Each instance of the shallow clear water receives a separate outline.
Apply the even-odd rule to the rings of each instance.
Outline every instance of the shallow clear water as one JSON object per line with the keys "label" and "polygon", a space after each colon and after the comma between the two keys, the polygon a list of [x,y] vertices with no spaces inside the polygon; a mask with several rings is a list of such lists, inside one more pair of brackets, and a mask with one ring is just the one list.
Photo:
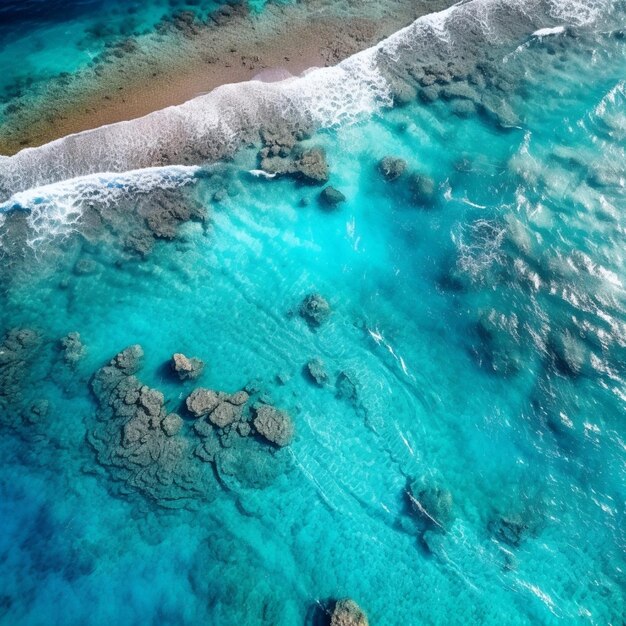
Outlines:
{"label": "shallow clear water", "polygon": [[[505,128],[491,117],[459,107],[457,98],[412,102],[312,136],[303,145],[324,147],[331,170],[330,183],[347,197],[337,210],[325,210],[318,200],[319,187],[254,177],[258,147],[239,150],[233,160],[188,173],[192,182],[175,193],[208,209],[208,222],[183,224],[175,241],[157,242],[145,260],[129,257],[118,240],[123,229],[78,221],[75,233],[24,247],[10,228],[29,217],[21,211],[6,214],[4,292],[0,326],[34,328],[42,340],[23,371],[19,394],[3,390],[0,486],[0,560],[3,565],[0,619],[7,624],[317,624],[314,608],[332,598],[353,597],[367,612],[371,624],[620,624],[624,614],[625,381],[624,220],[625,56],[621,34],[580,32],[524,40],[502,59],[513,123]],[[193,438],[193,421],[179,406],[197,384],[234,393],[254,380],[272,402],[292,414],[297,437],[280,455],[279,471],[265,466],[272,453],[224,448],[204,481],[205,497],[183,499],[171,510],[122,478],[114,467],[98,462],[90,439],[98,426],[96,401],[87,382],[118,351],[139,342],[146,353],[139,379],[164,393],[168,408],[186,416],[181,437]],[[454,502],[445,532],[416,515],[406,498],[407,483],[414,480],[449,491]],[[207,362],[200,383],[173,381],[163,365],[179,351]],[[312,330],[297,313],[302,298],[313,291],[326,296],[333,310],[327,322]],[[88,352],[73,370],[63,363],[57,340],[77,330]],[[396,181],[386,181],[377,169],[381,157],[405,158],[408,168]],[[315,356],[323,359],[330,381],[320,388],[305,375],[304,365]],[[115,200],[131,222],[142,195],[131,192]],[[338,397],[337,376],[344,371],[355,384],[356,399]],[[415,192],[414,172],[434,180],[429,202]],[[43,398],[50,403],[46,417],[27,418],[30,405]]]}

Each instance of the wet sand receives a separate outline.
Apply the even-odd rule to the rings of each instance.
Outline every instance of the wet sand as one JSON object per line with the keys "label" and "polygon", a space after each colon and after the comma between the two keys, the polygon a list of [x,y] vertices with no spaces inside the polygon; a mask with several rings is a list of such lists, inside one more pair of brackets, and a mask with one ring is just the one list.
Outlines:
{"label": "wet sand", "polygon": [[180,104],[224,84],[250,80],[256,77],[267,81],[268,75],[262,72],[269,69],[297,75],[309,68],[333,65],[358,51],[369,47],[423,15],[443,8],[453,3],[445,0],[396,1],[379,8],[373,3],[349,3],[339,13],[324,0],[314,0],[297,6],[269,5],[262,15],[252,15],[240,8],[209,23],[183,22],[168,24],[160,31],[120,48],[93,66],[73,76],[61,78],[38,93],[26,95],[0,130],[0,154],[11,155],[24,148],[43,144],[66,135],[108,124],[140,117],[153,111]]}

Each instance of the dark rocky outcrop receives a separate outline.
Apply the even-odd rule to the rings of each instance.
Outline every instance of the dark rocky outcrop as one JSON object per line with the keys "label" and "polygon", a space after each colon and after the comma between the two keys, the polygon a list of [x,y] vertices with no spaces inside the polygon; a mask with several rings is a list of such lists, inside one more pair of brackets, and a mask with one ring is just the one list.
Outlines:
{"label": "dark rocky outcrop", "polygon": [[300,305],[299,312],[300,316],[304,318],[311,327],[319,327],[329,318],[331,311],[328,301],[322,296],[316,293],[313,293],[306,296]]}
{"label": "dark rocky outcrop", "polygon": [[322,190],[319,196],[320,204],[324,207],[328,209],[334,209],[340,204],[346,201],[346,197],[342,192],[331,186],[328,186]]}
{"label": "dark rocky outcrop", "polygon": [[313,358],[305,365],[305,372],[308,378],[315,382],[318,386],[322,386],[328,382],[328,374],[326,371],[324,362],[319,358]]}
{"label": "dark rocky outcrop", "polygon": [[293,422],[288,414],[269,405],[262,404],[255,408],[255,415],[253,423],[254,427],[259,435],[279,447],[283,447],[290,444],[295,434],[295,430]]}
{"label": "dark rocky outcrop", "polygon": [[392,181],[397,179],[405,172],[407,165],[406,161],[404,159],[389,156],[382,158],[378,165],[378,169],[384,178],[388,181]]}
{"label": "dark rocky outcrop", "polygon": [[332,611],[330,621],[330,626],[369,626],[368,618],[365,613],[354,600],[348,599],[342,599],[337,601]]}
{"label": "dark rocky outcrop", "polygon": [[193,380],[197,378],[202,374],[204,367],[204,363],[200,359],[193,357],[190,358],[181,353],[176,353],[172,356],[171,363],[171,367],[176,376],[182,381],[189,380]]}

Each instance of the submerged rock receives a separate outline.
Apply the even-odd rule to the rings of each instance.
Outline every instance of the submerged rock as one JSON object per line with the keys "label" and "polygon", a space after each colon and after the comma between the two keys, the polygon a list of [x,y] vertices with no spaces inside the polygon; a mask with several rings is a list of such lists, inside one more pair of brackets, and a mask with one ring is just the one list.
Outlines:
{"label": "submerged rock", "polygon": [[161,392],[142,384],[134,374],[138,368],[143,352],[139,346],[131,346],[114,357],[108,364],[97,371],[91,381],[91,388],[98,402],[97,420],[88,433],[88,440],[95,451],[99,462],[107,468],[113,480],[124,483],[124,493],[131,489],[142,493],[163,506],[178,508],[193,499],[209,497],[215,488],[209,469],[204,469],[200,463],[194,462],[190,441],[181,434],[182,418],[166,410],[164,397]]}
{"label": "submerged rock", "polygon": [[80,334],[77,332],[71,332],[60,340],[60,346],[63,353],[63,357],[66,363],[70,365],[74,365],[85,356],[86,350],[85,346],[81,342]]}
{"label": "submerged rock", "polygon": [[322,325],[329,318],[331,311],[330,305],[324,297],[317,293],[313,293],[306,296],[302,302],[299,310],[300,316],[304,318],[310,326],[317,327]]}
{"label": "submerged rock", "polygon": [[369,626],[368,618],[365,613],[356,602],[350,599],[342,599],[337,601],[331,615],[330,626]]}
{"label": "submerged rock", "polygon": [[529,526],[518,516],[512,517],[500,517],[489,522],[489,531],[499,540],[513,547],[518,547],[525,537],[529,530]]}
{"label": "submerged rock", "polygon": [[431,178],[427,176],[419,174],[412,174],[409,180],[409,188],[413,202],[424,207],[429,207],[435,205],[436,191],[435,181]]}
{"label": "submerged rock", "polygon": [[347,400],[351,402],[356,402],[357,398],[357,389],[356,384],[349,374],[343,371],[342,370],[337,377],[336,383],[337,397]]}
{"label": "submerged rock", "polygon": [[285,412],[277,409],[269,405],[259,405],[255,410],[256,414],[253,421],[254,427],[259,435],[279,447],[283,447],[290,444],[294,436],[295,428],[290,416]]}
{"label": "submerged rock", "polygon": [[176,353],[172,356],[171,365],[172,369],[181,381],[197,379],[202,374],[204,367],[204,363],[199,359],[194,357],[190,358],[181,353]]}
{"label": "submerged rock", "polygon": [[453,506],[453,500],[450,491],[436,484],[429,484],[424,479],[409,481],[406,492],[411,510],[422,522],[426,528],[436,529],[445,532],[450,525],[454,521]]}
{"label": "submerged rock", "polygon": [[380,172],[387,181],[392,181],[397,179],[405,172],[407,165],[406,161],[404,159],[387,156],[382,159],[378,164],[378,168]]}
{"label": "submerged rock", "polygon": [[578,339],[569,331],[567,330],[552,334],[548,343],[548,348],[556,368],[561,374],[572,377],[575,377],[581,374],[587,361],[588,356],[587,351],[582,342]]}
{"label": "submerged rock", "polygon": [[475,351],[475,355],[480,365],[486,365],[496,374],[503,376],[510,376],[515,374],[521,369],[522,361],[522,353],[519,338],[519,323],[516,315],[507,315],[492,309],[480,313],[476,328],[481,342]]}
{"label": "submerged rock", "polygon": [[317,385],[322,386],[328,382],[328,375],[326,371],[324,362],[319,358],[314,358],[309,361],[306,366],[305,370],[309,378],[314,381]]}
{"label": "submerged rock", "polygon": [[328,208],[333,208],[337,207],[340,203],[345,202],[346,198],[342,192],[331,186],[328,186],[322,190],[319,196],[320,203],[324,206]]}

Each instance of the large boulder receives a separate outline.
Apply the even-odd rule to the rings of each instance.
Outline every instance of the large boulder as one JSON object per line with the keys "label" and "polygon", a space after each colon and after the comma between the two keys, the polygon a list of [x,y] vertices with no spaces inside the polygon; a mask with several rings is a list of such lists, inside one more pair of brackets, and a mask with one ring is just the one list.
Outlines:
{"label": "large boulder", "polygon": [[294,436],[295,428],[290,416],[285,412],[277,409],[269,405],[261,405],[255,408],[256,415],[253,421],[254,427],[259,435],[279,447],[283,447],[290,444]]}
{"label": "large boulder", "polygon": [[176,353],[172,356],[171,365],[173,371],[181,381],[197,379],[200,376],[204,368],[204,364],[200,359],[193,357],[190,358],[181,353]]}
{"label": "large boulder", "polygon": [[331,615],[330,626],[369,626],[368,618],[365,613],[356,602],[350,599],[342,599],[337,601]]}
{"label": "large boulder", "polygon": [[297,173],[297,177],[307,183],[322,184],[328,181],[329,175],[329,170],[324,150],[320,148],[315,148],[301,152],[295,159],[294,164]]}
{"label": "large boulder", "polygon": [[320,326],[329,318],[331,311],[330,305],[324,297],[317,293],[313,293],[306,296],[303,300],[300,306],[299,313],[307,322],[311,326],[316,327]]}

